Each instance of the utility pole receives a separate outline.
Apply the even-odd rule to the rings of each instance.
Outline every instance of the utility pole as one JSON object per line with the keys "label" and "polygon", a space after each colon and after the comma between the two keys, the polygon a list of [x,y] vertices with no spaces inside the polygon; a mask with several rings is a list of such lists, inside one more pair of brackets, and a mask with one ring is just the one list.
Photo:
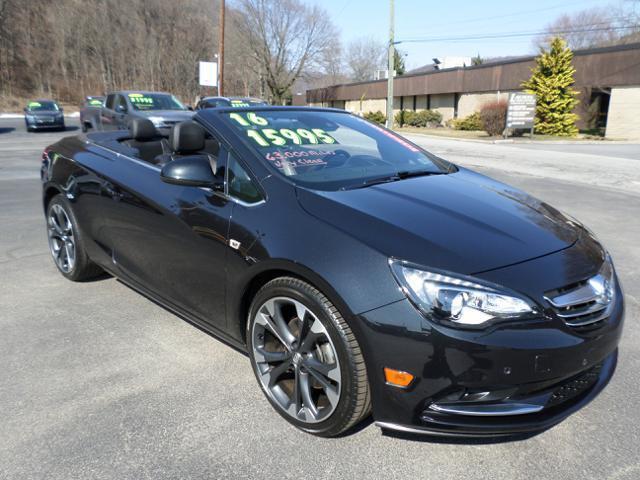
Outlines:
{"label": "utility pole", "polygon": [[225,26],[225,0],[220,0],[219,32],[219,41],[218,64],[218,95],[223,97],[224,93],[223,91],[224,73],[224,48]]}
{"label": "utility pole", "polygon": [[387,106],[386,113],[387,119],[386,124],[387,128],[392,129],[394,121],[393,116],[393,99],[394,101],[393,92],[394,70],[394,59],[395,55],[394,38],[394,0],[390,0],[390,20],[389,33],[388,56]]}

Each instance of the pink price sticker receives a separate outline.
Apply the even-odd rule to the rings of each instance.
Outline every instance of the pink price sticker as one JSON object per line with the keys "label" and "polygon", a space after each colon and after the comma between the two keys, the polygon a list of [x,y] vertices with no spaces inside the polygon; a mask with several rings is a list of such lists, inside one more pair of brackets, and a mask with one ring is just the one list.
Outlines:
{"label": "pink price sticker", "polygon": [[419,152],[420,150],[414,146],[407,142],[401,138],[382,128],[372,123],[371,126],[387,137],[392,139],[406,148],[413,152]]}

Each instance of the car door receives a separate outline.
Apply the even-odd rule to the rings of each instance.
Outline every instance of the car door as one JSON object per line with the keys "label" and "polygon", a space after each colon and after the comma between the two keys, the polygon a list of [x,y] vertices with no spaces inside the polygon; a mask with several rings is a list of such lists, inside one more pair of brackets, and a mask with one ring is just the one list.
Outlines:
{"label": "car door", "polygon": [[111,178],[104,178],[104,194],[111,197],[111,207],[102,211],[110,218],[104,218],[104,224],[109,226],[104,233],[104,240],[112,251],[113,261],[119,273],[142,286],[177,307],[186,310],[221,330],[225,330],[225,268],[229,223],[234,203],[225,196],[206,188],[171,185],[161,181],[159,168],[154,165],[121,156],[118,168],[113,168]]}
{"label": "car door", "polygon": [[100,126],[101,130],[108,131],[116,129],[113,124],[115,111],[113,111],[116,98],[116,94],[109,94],[106,99],[104,107],[100,109]]}
{"label": "car door", "polygon": [[127,116],[130,108],[124,95],[118,94],[116,98],[114,109],[114,120],[113,122],[115,130],[120,130],[127,129],[128,125]]}

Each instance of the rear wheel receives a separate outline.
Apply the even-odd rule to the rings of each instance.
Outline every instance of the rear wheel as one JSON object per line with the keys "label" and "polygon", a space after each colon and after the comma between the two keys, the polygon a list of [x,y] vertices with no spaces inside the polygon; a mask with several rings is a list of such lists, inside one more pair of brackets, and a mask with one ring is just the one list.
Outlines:
{"label": "rear wheel", "polygon": [[362,420],[370,412],[370,394],[365,364],[359,345],[349,326],[334,305],[316,288],[301,280],[289,277],[282,277],[267,283],[256,295],[251,305],[247,330],[248,345],[253,370],[266,397],[279,414],[295,426],[307,432],[328,437],[339,435]]}
{"label": "rear wheel", "polygon": [[64,196],[59,194],[51,200],[47,208],[47,227],[49,247],[54,263],[62,275],[73,281],[84,281],[95,277],[102,273],[101,268],[91,261],[85,251],[82,237],[70,204]]}

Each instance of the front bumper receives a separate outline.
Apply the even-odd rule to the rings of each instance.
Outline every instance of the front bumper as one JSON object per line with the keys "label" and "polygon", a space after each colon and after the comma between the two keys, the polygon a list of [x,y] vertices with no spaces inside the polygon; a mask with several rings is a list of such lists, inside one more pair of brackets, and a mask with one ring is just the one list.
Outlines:
{"label": "front bumper", "polygon": [[35,120],[26,120],[25,118],[25,123],[28,128],[36,130],[52,129],[56,129],[65,128],[65,123],[64,119],[55,119],[51,121],[39,119],[36,118]]}
{"label": "front bumper", "polygon": [[[417,433],[452,436],[496,436],[517,434],[548,429],[584,406],[604,388],[612,376],[617,363],[617,349],[622,329],[624,310],[622,293],[618,285],[615,303],[608,318],[594,329],[584,331],[571,328],[558,319],[543,317],[518,324],[505,324],[486,331],[457,330],[436,325],[424,319],[407,299],[359,315],[358,322],[371,385],[374,421],[382,428]],[[405,371],[415,375],[413,382],[405,389],[385,384],[384,367]]]}

